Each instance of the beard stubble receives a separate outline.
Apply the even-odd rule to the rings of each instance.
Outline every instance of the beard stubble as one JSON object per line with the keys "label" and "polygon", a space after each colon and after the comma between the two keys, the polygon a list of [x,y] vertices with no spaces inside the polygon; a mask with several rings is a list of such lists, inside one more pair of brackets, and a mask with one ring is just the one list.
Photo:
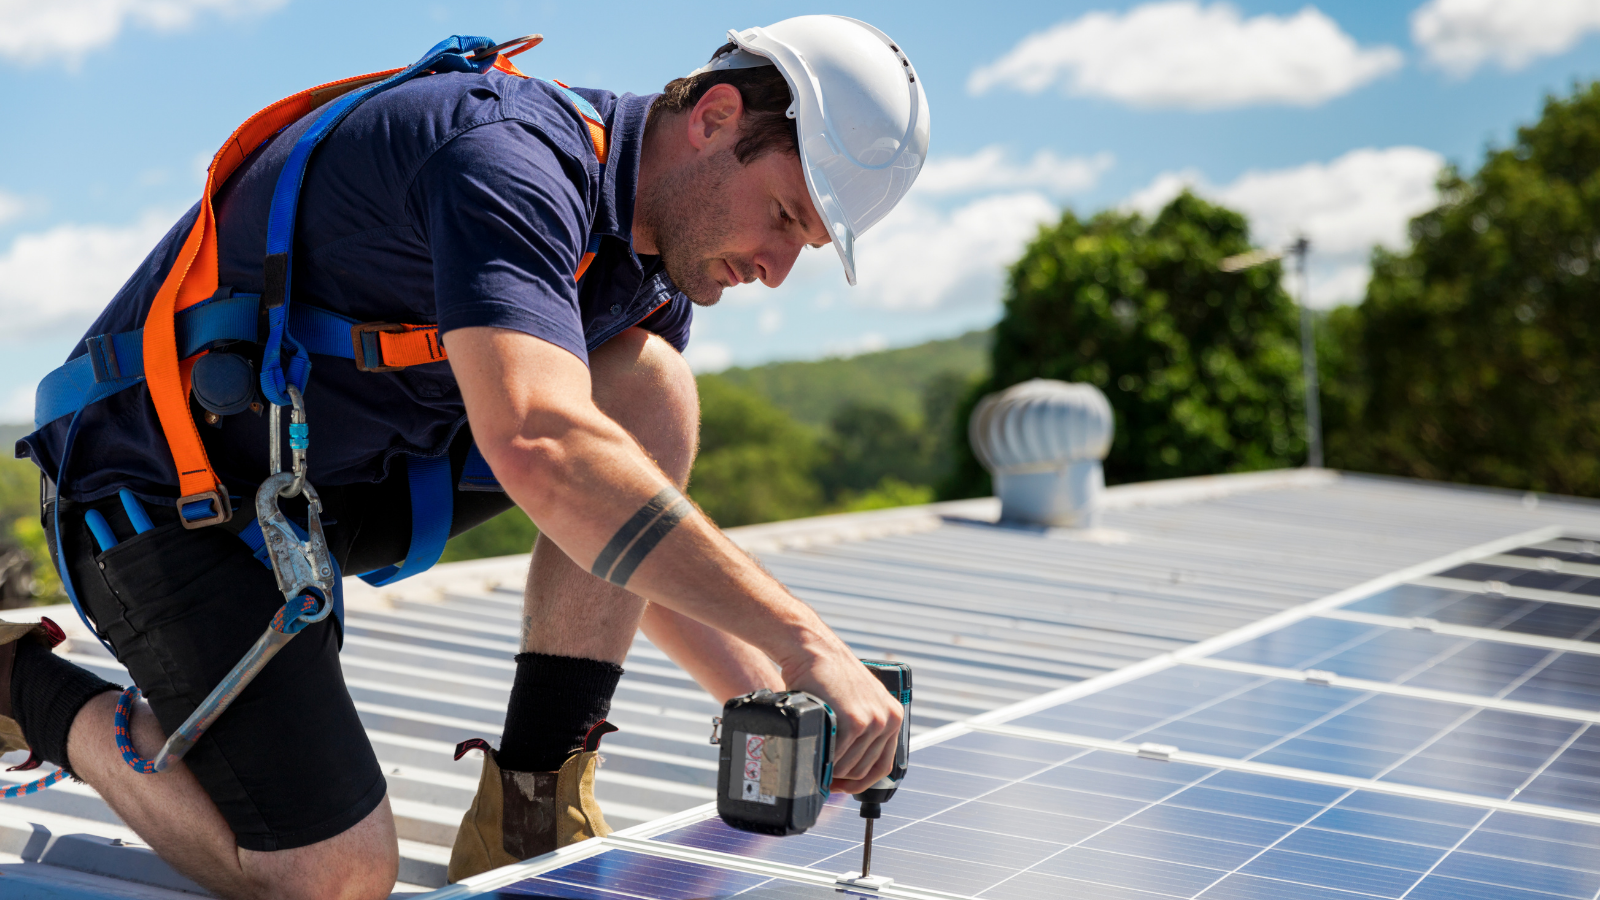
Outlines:
{"label": "beard stubble", "polygon": [[636,215],[654,235],[656,246],[666,272],[678,289],[697,305],[713,306],[720,298],[723,286],[712,273],[713,268],[721,269],[719,250],[726,246],[733,231],[729,182],[742,167],[730,148],[665,174],[651,191],[641,199]]}

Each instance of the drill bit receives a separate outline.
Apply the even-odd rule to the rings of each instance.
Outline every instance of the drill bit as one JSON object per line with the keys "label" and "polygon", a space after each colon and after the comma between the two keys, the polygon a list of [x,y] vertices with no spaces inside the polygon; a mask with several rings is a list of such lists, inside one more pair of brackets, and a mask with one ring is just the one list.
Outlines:
{"label": "drill bit", "polygon": [[865,821],[865,836],[863,848],[864,853],[861,874],[861,878],[866,879],[870,874],[870,870],[872,854],[872,845],[874,825],[874,819],[868,817]]}

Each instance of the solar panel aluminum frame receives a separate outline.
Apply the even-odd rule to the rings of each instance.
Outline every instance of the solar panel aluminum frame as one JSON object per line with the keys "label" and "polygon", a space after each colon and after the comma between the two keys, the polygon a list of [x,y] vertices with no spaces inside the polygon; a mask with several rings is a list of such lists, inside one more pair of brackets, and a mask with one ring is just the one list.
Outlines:
{"label": "solar panel aluminum frame", "polygon": [[[1424,630],[1444,636],[1512,644],[1528,647],[1591,655],[1600,655],[1600,645],[1589,642],[1471,626],[1443,623],[1436,620],[1414,618],[1410,619],[1373,613],[1339,610],[1320,610],[1315,617],[1355,623],[1402,629]],[[1557,600],[1545,602],[1566,602]]]}
{"label": "solar panel aluminum frame", "polygon": [[1342,676],[1337,673],[1314,670],[1301,670],[1225,660],[1205,659],[1187,661],[1186,665],[1216,670],[1338,687],[1352,690],[1431,700],[1566,720],[1600,724],[1600,711],[1584,710],[1449,691]]}
{"label": "solar panel aluminum frame", "polygon": [[[1167,748],[1164,761],[1201,767],[1243,772],[1281,779],[1314,783],[1340,788],[1441,802],[1482,809],[1600,826],[1600,814],[1591,813],[1425,787],[1398,782],[1389,782],[1187,751],[1176,748]],[[984,724],[971,727],[971,731],[1067,745],[1137,757],[1152,758],[1140,750],[1152,745],[1102,739],[1022,726]]]}
{"label": "solar panel aluminum frame", "polygon": [[[700,821],[715,815],[715,804],[709,804],[628,831],[590,839],[521,863],[493,870],[421,896],[418,900],[464,900],[483,896],[489,892],[516,884],[613,850],[624,850],[660,858],[682,861],[714,868],[828,888],[841,888],[840,874],[668,843],[650,841],[637,832],[658,833],[663,826],[675,827]],[[872,889],[875,895],[892,900],[973,900],[971,896],[895,883]]]}
{"label": "solar panel aluminum frame", "polygon": [[[1462,550],[1364,582],[1351,588],[1281,612],[1231,632],[980,715],[919,734],[912,741],[913,752],[971,732],[1002,734],[1140,756],[1142,745],[1008,725],[1012,720],[1180,665],[1200,661],[1213,654],[1398,585],[1412,583],[1462,564],[1564,536],[1563,528],[1555,526],[1528,531]],[[838,886],[834,873],[648,839],[716,816],[713,802],[607,836],[578,843],[538,858],[485,873],[423,896],[419,900],[464,900],[544,874],[614,849],[802,883]],[[1183,751],[1180,747],[1167,754],[1170,761],[1408,797],[1600,825],[1600,815],[1389,782],[1383,782]],[[895,900],[968,900],[965,895],[947,893],[896,882],[876,891],[881,896]]]}
{"label": "solar panel aluminum frame", "polygon": [[1283,611],[1232,631],[1023,701],[925,732],[912,738],[912,751],[966,732],[976,725],[1005,722],[1068,702],[1196,659],[1200,659],[1365,597],[1487,556],[1564,537],[1565,529],[1560,526],[1547,526],[1486,542],[1381,576],[1327,596]]}

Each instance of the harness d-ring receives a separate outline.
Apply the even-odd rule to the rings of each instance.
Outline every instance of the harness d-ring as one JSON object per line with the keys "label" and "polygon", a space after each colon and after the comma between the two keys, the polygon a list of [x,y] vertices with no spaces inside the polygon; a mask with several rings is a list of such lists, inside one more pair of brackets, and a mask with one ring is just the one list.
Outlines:
{"label": "harness d-ring", "polygon": [[[543,34],[529,34],[480,50],[470,51],[463,56],[468,59],[475,59],[499,53],[507,57],[515,56],[540,44],[543,40]],[[515,50],[506,49],[515,46]]]}

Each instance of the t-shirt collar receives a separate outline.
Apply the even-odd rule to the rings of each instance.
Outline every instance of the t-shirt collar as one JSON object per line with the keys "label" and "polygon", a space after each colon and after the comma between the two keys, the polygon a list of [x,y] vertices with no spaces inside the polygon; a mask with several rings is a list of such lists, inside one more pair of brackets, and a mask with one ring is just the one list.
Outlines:
{"label": "t-shirt collar", "polygon": [[647,113],[658,94],[640,96],[629,93],[617,97],[613,115],[607,131],[608,157],[601,186],[600,200],[592,228],[594,234],[616,237],[631,245],[632,227]]}

